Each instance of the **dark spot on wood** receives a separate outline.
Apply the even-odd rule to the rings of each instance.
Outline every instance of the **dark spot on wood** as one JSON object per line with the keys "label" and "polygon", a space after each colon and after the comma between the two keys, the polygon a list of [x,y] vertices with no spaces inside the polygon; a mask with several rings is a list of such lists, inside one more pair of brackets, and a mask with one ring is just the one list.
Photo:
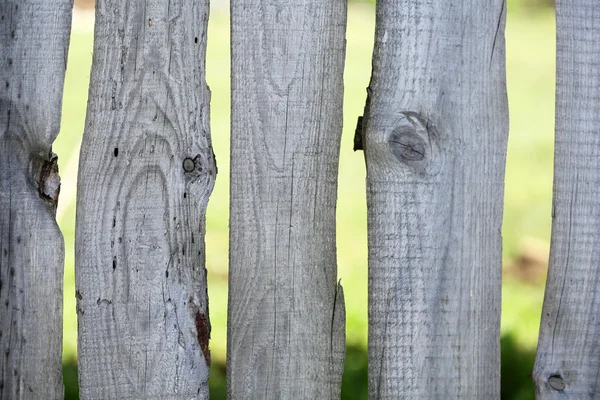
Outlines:
{"label": "dark spot on wood", "polygon": [[118,153],[119,153],[118,147],[115,147],[113,153],[114,157],[118,157]]}
{"label": "dark spot on wood", "polygon": [[112,224],[113,229],[116,225],[116,219],[114,216],[112,223]]}
{"label": "dark spot on wood", "polygon": [[197,45],[198,41],[198,37],[195,37],[194,39],[194,43],[196,43]]}
{"label": "dark spot on wood", "polygon": [[150,17],[148,20],[148,26],[151,27],[152,25],[152,20]]}
{"label": "dark spot on wood", "polygon": [[187,192],[184,192],[183,197],[186,198],[187,198]]}
{"label": "dark spot on wood", "polygon": [[18,244],[20,244],[22,240],[21,236],[17,236],[17,240],[16,238]]}
{"label": "dark spot on wood", "polygon": [[121,244],[122,242],[122,237],[119,237],[118,239],[118,243]]}
{"label": "dark spot on wood", "polygon": [[195,242],[194,234],[192,232],[191,234],[191,243],[194,244]]}
{"label": "dark spot on wood", "polygon": [[117,260],[116,256],[114,257],[113,258],[112,266],[113,270],[116,270],[117,266]]}
{"label": "dark spot on wood", "polygon": [[5,83],[5,88],[7,88],[7,90],[10,86],[10,84],[7,80]]}
{"label": "dark spot on wood", "polygon": [[78,290],[76,290],[75,295],[76,299],[80,300],[84,299],[83,298],[81,294]]}
{"label": "dark spot on wood", "polygon": [[165,272],[166,279],[167,278],[169,277],[169,273],[167,269]]}
{"label": "dark spot on wood", "polygon": [[13,62],[14,61],[10,58],[9,57],[7,61],[8,65],[8,66],[12,66]]}
{"label": "dark spot on wood", "polygon": [[98,306],[107,306],[112,304],[112,302],[111,300],[98,298],[96,303],[97,303]]}
{"label": "dark spot on wood", "polygon": [[208,366],[210,366],[211,362],[209,346],[210,332],[211,328],[207,317],[198,310],[195,314],[195,324],[197,331],[197,336],[198,342],[201,348]]}
{"label": "dark spot on wood", "polygon": [[15,37],[15,32],[16,31],[12,30],[10,35],[13,40]]}
{"label": "dark spot on wood", "polygon": [[28,386],[28,388],[29,392],[33,393],[33,388],[30,386]]}
{"label": "dark spot on wood", "polygon": [[9,271],[10,275],[10,276],[14,276],[15,272],[15,271],[14,267],[11,267]]}

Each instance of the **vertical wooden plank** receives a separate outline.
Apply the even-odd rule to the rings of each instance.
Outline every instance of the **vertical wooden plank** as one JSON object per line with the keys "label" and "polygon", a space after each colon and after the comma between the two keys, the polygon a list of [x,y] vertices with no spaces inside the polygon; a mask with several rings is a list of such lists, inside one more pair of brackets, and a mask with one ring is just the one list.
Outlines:
{"label": "vertical wooden plank", "polygon": [[52,144],[59,131],[63,88],[71,21],[71,2],[67,0],[0,0],[0,342],[2,352],[0,356],[0,399],[30,399],[63,398],[63,389],[61,368],[62,338],[62,289],[64,254],[63,240],[55,219],[60,183],[56,156],[52,151]]}
{"label": "vertical wooden plank", "polygon": [[358,131],[366,134],[356,142],[364,145],[366,154],[369,243],[369,391],[371,399],[498,399],[500,394],[500,366],[499,347],[501,272],[501,232],[504,168],[508,129],[504,47],[505,4],[503,0],[481,1],[434,2],[427,0],[382,0],[377,2],[377,18],[373,70],[365,116]]}
{"label": "vertical wooden plank", "polygon": [[94,53],[87,118],[81,153],[78,191],[76,241],[76,291],[79,322],[79,365],[81,398],[86,399],[203,399],[208,398],[209,334],[204,242],[206,205],[214,184],[216,167],[209,134],[209,91],[205,81],[205,54],[208,13],[208,1],[152,0],[101,0],[97,2]]}
{"label": "vertical wooden plank", "polygon": [[600,394],[600,322],[598,311],[600,304],[600,203],[599,199],[600,171],[600,3],[590,0],[557,0],[557,68],[555,156],[551,251],[548,275],[534,375],[538,399],[564,399],[597,398]]}
{"label": "vertical wooden plank", "polygon": [[232,54],[232,93],[230,249],[228,344],[228,393],[230,399],[339,399],[345,347],[345,313],[341,286],[336,284],[335,214],[340,135],[342,126],[343,74],[345,48],[346,2],[342,0],[313,0],[302,2],[282,0],[231,0]]}

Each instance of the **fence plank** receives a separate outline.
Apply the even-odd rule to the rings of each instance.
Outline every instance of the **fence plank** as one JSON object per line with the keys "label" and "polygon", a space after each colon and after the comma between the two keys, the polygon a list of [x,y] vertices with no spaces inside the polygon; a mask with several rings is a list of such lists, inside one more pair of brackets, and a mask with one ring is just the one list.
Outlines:
{"label": "fence plank", "polygon": [[97,3],[94,53],[86,126],[82,146],[78,190],[76,241],[76,291],[79,322],[79,365],[81,398],[140,399],[208,398],[207,378],[210,361],[208,342],[210,330],[204,261],[205,208],[214,184],[216,167],[209,134],[209,91],[205,83],[205,55],[208,1],[133,0],[127,1],[102,0]]}
{"label": "fence plank", "polygon": [[500,369],[499,344],[501,278],[501,232],[504,167],[508,131],[504,47],[505,3],[501,0],[445,2],[380,0],[377,4],[377,20],[373,70],[365,116],[358,130],[358,144],[364,143],[366,153],[369,242],[369,391],[371,399],[495,399],[499,398]]}
{"label": "fence plank", "polygon": [[598,372],[600,365],[600,321],[597,316],[600,299],[600,239],[598,229],[600,222],[599,192],[600,182],[600,77],[600,5],[594,0],[557,0],[557,64],[555,160],[551,254],[534,375],[538,399],[597,398],[600,394]]}
{"label": "fence plank", "polygon": [[62,95],[71,22],[71,2],[67,0],[32,0],[26,1],[6,0],[0,2],[0,301],[0,333],[1,355],[0,399],[42,399],[63,397],[61,366],[62,340],[62,289],[64,254],[63,240],[55,219],[60,184],[56,155],[52,153],[52,144],[58,133],[60,125]]}
{"label": "fence plank", "polygon": [[335,213],[340,134],[342,124],[343,70],[345,48],[346,2],[339,0],[292,2],[285,0],[232,0],[232,109],[229,310],[228,331],[228,391],[230,399],[256,399],[339,398],[345,346],[345,313],[341,286],[336,284]]}

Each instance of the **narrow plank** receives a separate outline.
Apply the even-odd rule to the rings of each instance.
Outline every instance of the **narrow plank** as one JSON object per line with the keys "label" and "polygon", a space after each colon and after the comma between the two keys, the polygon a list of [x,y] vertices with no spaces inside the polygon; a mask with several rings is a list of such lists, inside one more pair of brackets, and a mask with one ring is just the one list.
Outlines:
{"label": "narrow plank", "polygon": [[2,351],[0,358],[0,399],[58,399],[63,397],[61,365],[62,341],[62,294],[64,259],[63,239],[55,219],[60,183],[56,156],[51,149],[60,127],[62,97],[71,22],[71,0],[2,0],[0,5],[0,343]]}
{"label": "narrow plank", "polygon": [[210,358],[208,343],[210,330],[206,281],[204,238],[206,205],[214,184],[216,167],[209,134],[209,91],[205,81],[205,54],[208,12],[208,1],[150,0],[101,0],[97,3],[94,54],[86,126],[81,150],[77,208],[76,247],[76,292],[79,323],[79,360],[80,390],[82,399],[208,399],[207,381]]}
{"label": "narrow plank", "polygon": [[508,125],[505,74],[504,28],[506,11],[503,0],[482,1],[434,2],[427,0],[382,0],[377,2],[377,18],[372,80],[368,92],[366,114],[359,125],[357,145],[364,145],[366,158],[369,243],[369,395],[371,399],[498,399],[500,395],[500,361],[499,344],[501,277],[501,228],[503,205],[503,184]]}
{"label": "narrow plank", "polygon": [[310,0],[303,2],[290,2],[286,0],[231,0],[232,63],[231,181],[228,340],[228,393],[230,399],[339,399],[345,351],[345,312],[341,286],[337,284],[335,217],[339,147],[342,124],[343,72],[345,49],[346,2],[341,0]]}
{"label": "narrow plank", "polygon": [[597,398],[600,394],[600,321],[598,314],[600,303],[600,200],[600,64],[600,4],[592,0],[557,0],[557,66],[555,156],[551,251],[548,275],[534,376],[537,399],[564,399]]}

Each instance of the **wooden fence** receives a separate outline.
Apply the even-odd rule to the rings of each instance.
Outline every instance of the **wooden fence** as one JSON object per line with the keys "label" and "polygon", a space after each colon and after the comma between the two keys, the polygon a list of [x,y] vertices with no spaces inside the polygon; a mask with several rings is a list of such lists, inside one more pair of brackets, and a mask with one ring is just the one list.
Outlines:
{"label": "wooden fence", "polygon": [[[508,118],[505,77],[505,0],[474,1],[379,0],[372,77],[363,118],[359,118],[354,145],[366,153],[369,238],[369,397],[373,399],[496,399],[500,397],[500,357],[501,231]],[[76,237],[76,291],[79,332],[79,380],[82,399],[208,399],[210,329],[205,262],[205,209],[217,175],[209,127],[210,92],[205,82],[205,54],[209,8],[207,1],[98,0],[93,63],[78,182]],[[346,14],[346,1],[231,0],[232,56],[231,185],[227,374],[230,399],[339,399],[345,347],[344,292],[337,281],[335,215],[341,128]],[[62,398],[61,356],[63,241],[54,219],[60,185],[52,144],[58,132],[71,17],[71,0],[0,0],[0,286],[1,400]],[[578,399],[599,397],[600,345],[600,200],[600,6],[592,0],[557,0],[557,114],[552,247],[534,379],[538,399]]]}

